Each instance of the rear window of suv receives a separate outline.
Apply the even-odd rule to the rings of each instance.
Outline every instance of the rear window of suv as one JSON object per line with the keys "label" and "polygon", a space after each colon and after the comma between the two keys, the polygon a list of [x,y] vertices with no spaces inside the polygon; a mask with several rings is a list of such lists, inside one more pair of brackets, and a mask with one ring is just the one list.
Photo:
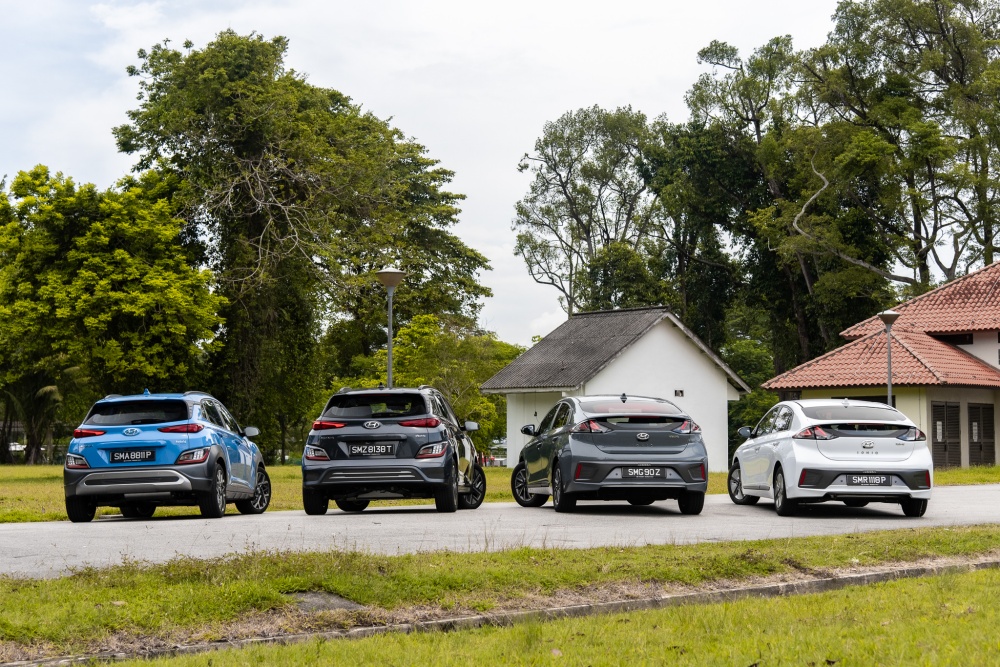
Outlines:
{"label": "rear window of suv", "polygon": [[184,401],[174,400],[136,400],[99,403],[94,406],[84,422],[88,425],[97,425],[108,426],[150,424],[169,422],[182,421],[189,418],[187,405]]}
{"label": "rear window of suv", "polygon": [[429,414],[423,396],[416,394],[388,394],[384,392],[374,394],[358,394],[335,396],[331,398],[324,412],[322,417],[353,419],[405,417]]}
{"label": "rear window of suv", "polygon": [[660,401],[628,399],[624,403],[619,399],[605,399],[592,401],[581,401],[581,407],[585,413],[592,415],[604,415],[608,414],[625,415],[632,415],[676,417],[684,414],[679,407],[669,401],[664,400]]}

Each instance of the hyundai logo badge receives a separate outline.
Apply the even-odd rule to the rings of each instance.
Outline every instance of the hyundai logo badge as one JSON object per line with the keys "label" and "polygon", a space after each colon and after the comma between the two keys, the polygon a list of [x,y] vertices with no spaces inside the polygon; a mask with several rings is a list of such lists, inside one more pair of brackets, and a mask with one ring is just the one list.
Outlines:
{"label": "hyundai logo badge", "polygon": [[637,440],[642,441],[647,441],[650,437],[648,433],[644,432],[641,432],[636,435]]}
{"label": "hyundai logo badge", "polygon": [[875,445],[874,441],[870,440],[867,440],[862,442],[862,447],[865,449],[872,449],[876,446]]}
{"label": "hyundai logo badge", "polygon": [[125,428],[122,433],[126,436],[134,436],[140,434],[140,429],[136,428]]}
{"label": "hyundai logo badge", "polygon": [[376,429],[380,428],[382,424],[378,421],[367,421],[362,425],[367,429]]}

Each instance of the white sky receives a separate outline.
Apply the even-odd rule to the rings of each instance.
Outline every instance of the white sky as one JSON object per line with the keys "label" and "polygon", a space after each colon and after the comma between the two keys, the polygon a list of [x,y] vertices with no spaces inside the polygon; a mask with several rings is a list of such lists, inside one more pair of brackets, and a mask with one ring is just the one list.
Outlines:
{"label": "white sky", "polygon": [[664,113],[675,122],[688,118],[683,97],[703,68],[696,63],[696,52],[714,39],[730,42],[746,53],[777,35],[792,34],[796,49],[818,46],[830,29],[836,0],[620,0],[616,2],[523,0],[491,3],[462,0],[345,2],[314,0],[179,0],[156,2],[57,0],[0,0],[0,62],[4,63],[0,118],[0,178],[42,163],[77,180],[107,188],[131,168],[132,158],[117,153],[109,129],[126,121],[125,112],[136,105],[137,82],[125,74],[126,65],[137,64],[136,51],[168,38],[178,47],[188,38],[200,49],[223,29],[289,37],[287,66],[307,75],[310,83],[339,90],[427,147],[430,156],[457,173],[450,189],[467,195],[457,235],[489,258],[493,268],[480,277],[495,292],[483,309],[482,324],[505,341],[528,344],[533,335],[545,335],[565,319],[554,289],[533,283],[521,258],[513,256],[512,206],[526,193],[530,177],[515,170],[521,155],[531,150],[545,123],[568,111],[597,104],[607,108],[630,105],[652,118]]}

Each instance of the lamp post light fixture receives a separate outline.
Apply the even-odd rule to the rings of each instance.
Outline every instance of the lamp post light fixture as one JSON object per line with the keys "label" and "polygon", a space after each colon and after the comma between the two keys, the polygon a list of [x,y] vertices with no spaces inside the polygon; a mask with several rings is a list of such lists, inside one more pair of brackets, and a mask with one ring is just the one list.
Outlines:
{"label": "lamp post light fixture", "polygon": [[887,310],[877,314],[878,318],[882,321],[885,326],[886,332],[888,374],[887,381],[887,390],[888,405],[892,408],[892,376],[891,353],[891,328],[894,322],[900,317],[899,313],[892,310]]}
{"label": "lamp post light fixture", "polygon": [[395,289],[402,281],[406,274],[405,272],[395,267],[390,266],[382,269],[376,273],[376,277],[382,285],[386,287],[388,295],[388,341],[387,350],[388,354],[387,365],[387,385],[389,389],[393,388],[393,366],[392,357],[393,335],[393,296]]}

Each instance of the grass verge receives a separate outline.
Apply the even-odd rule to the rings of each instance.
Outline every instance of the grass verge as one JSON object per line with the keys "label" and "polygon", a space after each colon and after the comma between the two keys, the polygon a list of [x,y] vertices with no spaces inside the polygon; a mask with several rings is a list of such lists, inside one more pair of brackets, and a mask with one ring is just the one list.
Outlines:
{"label": "grass verge", "polygon": [[168,665],[175,667],[210,664],[214,666],[280,664],[289,667],[318,664],[557,665],[669,664],[674,665],[959,665],[996,664],[1000,643],[996,630],[1000,617],[993,593],[1000,585],[1000,571],[987,571],[899,581],[818,594],[763,600],[752,600],[526,624],[508,628],[488,628],[450,633],[395,634],[351,641],[312,642],[291,646],[258,647],[176,658],[127,663],[134,665]]}
{"label": "grass verge", "polygon": [[731,543],[560,550],[522,548],[493,553],[461,553],[443,552],[390,556],[351,552],[250,554],[209,561],[180,559],[164,565],[146,566],[136,563],[102,570],[90,569],[57,580],[0,579],[0,661],[32,656],[84,652],[125,642],[203,640],[228,636],[232,624],[252,624],[266,621],[266,615],[287,613],[292,607],[291,592],[325,591],[367,606],[365,613],[285,617],[281,622],[282,632],[376,623],[402,611],[423,616],[546,606],[582,599],[623,599],[654,596],[672,590],[783,575],[821,575],[835,569],[913,562],[936,557],[968,557],[1000,553],[1000,525],[972,527],[913,529],[838,536]]}

